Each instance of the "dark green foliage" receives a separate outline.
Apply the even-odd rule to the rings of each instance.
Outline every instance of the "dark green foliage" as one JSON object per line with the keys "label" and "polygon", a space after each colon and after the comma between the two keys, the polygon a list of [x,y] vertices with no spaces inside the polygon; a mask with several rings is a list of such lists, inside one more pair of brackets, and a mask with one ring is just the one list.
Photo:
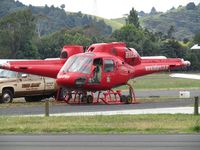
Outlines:
{"label": "dark green foliage", "polygon": [[169,39],[174,38],[174,35],[173,35],[175,31],[174,27],[175,26],[171,25],[167,33],[167,35]]}
{"label": "dark green foliage", "polygon": [[128,16],[128,19],[127,24],[120,29],[115,31],[112,36],[118,41],[121,41],[126,42],[128,47],[133,47],[142,55],[154,55],[160,53],[158,52],[159,44],[159,39],[155,37],[155,35],[147,30],[145,28],[145,30],[140,27],[138,15],[136,11],[135,11],[133,7]]}
{"label": "dark green foliage", "polygon": [[113,37],[117,39],[117,41],[121,41],[126,42],[129,47],[133,47],[138,50],[141,51],[142,51],[142,47],[141,47],[143,42],[143,38],[144,36],[143,31],[142,33],[140,29],[139,31],[135,26],[131,24],[126,24],[128,25],[123,26],[121,29],[117,30],[113,33]]}
{"label": "dark green foliage", "polygon": [[3,58],[34,58],[38,57],[37,48],[33,45],[32,40],[34,36],[35,32],[35,26],[34,17],[31,12],[30,10],[26,9],[25,10],[21,10],[13,13],[7,16],[6,16],[0,20],[0,50],[2,55],[0,57]]}
{"label": "dark green foliage", "polygon": [[63,10],[65,8],[65,4],[63,4],[60,6]]}
{"label": "dark green foliage", "polygon": [[142,17],[146,15],[147,14],[143,11],[137,12],[138,14],[138,16]]}
{"label": "dark green foliage", "polygon": [[191,2],[187,4],[186,7],[187,10],[192,10],[196,9],[195,3],[193,2]]}
{"label": "dark green foliage", "polygon": [[181,45],[178,41],[171,39],[173,40],[167,40],[163,42],[162,41],[161,49],[161,53],[166,56],[168,57],[177,58],[184,58],[186,55],[186,48]]}
{"label": "dark green foliage", "polygon": [[[190,70],[195,71],[200,70],[200,51],[198,50],[189,50],[187,54],[187,59],[192,62],[190,63],[192,64],[190,68]],[[196,44],[200,44],[200,33],[198,33],[194,36],[193,40],[195,45]]]}
{"label": "dark green foliage", "polygon": [[[99,31],[102,35],[107,35],[111,34],[112,30],[112,29],[110,26],[106,25],[104,21],[98,21],[90,16],[84,15],[80,12],[76,13],[66,13],[64,9],[63,9],[52,7],[45,6],[44,8],[42,7],[31,7],[29,6],[33,13],[34,14],[36,15],[38,19],[37,24],[37,31],[39,31],[38,34],[40,36],[46,35],[53,32],[60,30],[63,28],[86,27],[85,26],[93,25],[97,27]],[[41,17],[42,15],[42,19]]]}
{"label": "dark green foliage", "polygon": [[59,57],[60,51],[65,44],[77,44],[87,46],[94,42],[102,41],[103,43],[105,38],[108,40],[107,36],[112,33],[112,28],[105,24],[104,20],[98,20],[88,15],[84,15],[80,12],[76,13],[66,13],[64,10],[64,5],[59,6],[63,9],[61,9],[53,6],[49,7],[46,5],[43,7],[36,7],[29,5],[28,7],[17,1],[11,0],[2,0],[0,3],[0,55],[1,58],[36,58]]}
{"label": "dark green foliage", "polygon": [[155,8],[156,7],[152,7],[151,12],[150,10],[150,15],[154,15],[158,13],[157,12]]}
{"label": "dark green foliage", "polygon": [[92,42],[91,38],[87,37],[81,30],[77,29],[72,30],[64,29],[60,31],[59,31],[47,36],[42,38],[43,39],[38,40],[37,43],[38,49],[40,54],[43,59],[46,58],[59,57],[61,51],[63,46],[66,45],[78,45],[87,46],[91,44],[92,44]]}
{"label": "dark green foliage", "polygon": [[131,9],[129,16],[128,14],[128,18],[127,22],[128,24],[132,24],[137,28],[139,28],[140,27],[139,20],[137,12],[133,7],[132,10]]}
{"label": "dark green foliage", "polygon": [[185,43],[186,45],[189,41],[189,39],[185,38],[183,40],[184,45]]}
{"label": "dark green foliage", "polygon": [[24,8],[29,8],[36,17],[37,20],[36,25],[37,32],[38,36],[41,36],[49,34],[62,29],[62,28],[66,28],[83,27],[90,25],[95,25],[101,33],[102,35],[106,36],[111,34],[112,30],[113,29],[102,21],[97,21],[96,19],[86,15],[84,15],[80,12],[76,13],[68,13],[64,11],[65,5],[62,4],[60,7],[62,8],[54,7],[53,4],[50,8],[46,5],[43,7],[36,7],[31,5],[27,6],[26,6],[21,3],[17,1],[11,0],[1,0],[0,3],[0,18],[8,14]]}
{"label": "dark green foliage", "polygon": [[200,44],[200,32],[195,35],[193,41],[194,39],[194,43],[199,44]]}
{"label": "dark green foliage", "polygon": [[195,71],[199,71],[200,69],[200,51],[198,50],[189,50],[186,57],[191,63],[193,65],[190,66],[190,70]]}
{"label": "dark green foliage", "polygon": [[200,125],[197,125],[193,127],[192,130],[193,131],[197,133],[199,133],[200,131]]}
{"label": "dark green foliage", "polygon": [[129,24],[120,29],[115,31],[112,36],[118,41],[121,41],[126,42],[128,47],[133,47],[142,55],[153,55],[158,54],[158,39],[154,36],[155,35],[147,30],[139,29],[134,26],[135,25]]}
{"label": "dark green foliage", "polygon": [[[111,27],[105,24],[104,20],[98,20],[90,16],[82,14],[81,12],[75,13],[66,13],[64,10],[64,5],[59,6],[63,9],[52,6],[50,7],[46,6],[42,7],[25,6],[19,2],[12,0],[1,0],[0,5],[0,58],[19,58],[23,59],[34,58],[42,58],[59,57],[61,49],[65,45],[79,45],[88,46],[93,43],[111,42],[118,41],[126,42],[128,47],[133,47],[143,56],[163,55],[169,57],[177,57],[187,59],[193,64],[189,69],[195,71],[200,70],[200,51],[192,51],[188,49],[194,44],[200,44],[200,22],[199,18],[200,10],[200,5],[196,6],[194,10],[188,3],[187,7],[180,7],[177,9],[171,9],[169,12],[165,13],[156,12],[156,10],[152,9],[151,19],[148,19],[149,15],[143,12],[139,13],[145,17],[146,19],[142,20],[154,29],[150,30],[141,27],[138,21],[139,20],[137,12],[133,8],[127,18],[127,24],[120,29],[114,31],[110,37],[109,35],[112,31]],[[183,41],[183,42],[177,41],[177,37],[180,36]],[[194,33],[196,34],[193,39],[193,41],[189,41]],[[189,31],[189,35],[187,30],[185,30],[185,26]]]}
{"label": "dark green foliage", "polygon": [[18,1],[15,2],[14,0],[1,0],[0,3],[0,18],[8,14],[9,13],[10,13],[23,8],[26,6],[24,5]]}
{"label": "dark green foliage", "polygon": [[144,37],[143,50],[143,54],[147,56],[159,55],[161,54],[160,49],[160,38],[157,37],[154,33],[150,32],[146,29],[144,31]]}

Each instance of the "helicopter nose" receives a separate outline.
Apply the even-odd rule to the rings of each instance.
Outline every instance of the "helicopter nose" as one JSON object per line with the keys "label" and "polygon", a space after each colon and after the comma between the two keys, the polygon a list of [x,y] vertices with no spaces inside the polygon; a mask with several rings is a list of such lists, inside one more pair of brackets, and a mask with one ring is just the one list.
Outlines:
{"label": "helicopter nose", "polygon": [[183,65],[184,64],[186,66],[190,66],[191,65],[190,61],[184,61]]}
{"label": "helicopter nose", "polygon": [[86,77],[82,76],[81,77],[79,76],[73,75],[69,75],[65,74],[65,75],[58,76],[56,80],[57,84],[63,86],[70,87],[74,88],[72,87],[81,87],[86,84]]}

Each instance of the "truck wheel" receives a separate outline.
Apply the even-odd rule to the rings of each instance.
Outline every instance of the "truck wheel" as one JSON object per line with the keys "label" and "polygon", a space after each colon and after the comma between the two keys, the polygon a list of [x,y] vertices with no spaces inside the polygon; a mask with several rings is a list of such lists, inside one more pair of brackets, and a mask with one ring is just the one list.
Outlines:
{"label": "truck wheel", "polygon": [[3,90],[1,99],[0,100],[1,103],[11,103],[13,99],[13,94],[11,90],[7,89]]}

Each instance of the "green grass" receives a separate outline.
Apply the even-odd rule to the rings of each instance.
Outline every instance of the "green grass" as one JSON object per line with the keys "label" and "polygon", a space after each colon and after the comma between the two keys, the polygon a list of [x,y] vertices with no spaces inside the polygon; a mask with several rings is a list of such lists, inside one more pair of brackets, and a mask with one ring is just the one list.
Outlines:
{"label": "green grass", "polygon": [[123,24],[114,20],[108,19],[104,19],[104,20],[106,24],[111,26],[113,31],[114,31],[121,28],[123,25]]}
{"label": "green grass", "polygon": [[109,19],[112,20],[121,24],[124,25],[126,24],[126,17],[121,17],[121,18]]}
{"label": "green grass", "polygon": [[[168,75],[171,73],[163,73],[161,74],[153,74],[141,77],[139,77],[129,81],[130,84],[136,89],[146,90],[155,89],[196,89],[200,87],[200,80],[185,79],[177,78],[173,78]],[[122,86],[121,89],[123,89],[127,88],[126,86]]]}
{"label": "green grass", "polygon": [[105,116],[90,116],[60,117],[12,117],[0,116],[0,134],[43,134],[47,133],[56,134],[82,133],[113,134],[119,133],[124,134],[122,133],[131,134],[133,133],[138,134],[147,134],[151,133],[153,134],[176,133],[200,133],[200,116],[188,115],[182,115],[179,114],[175,115],[127,115]]}
{"label": "green grass", "polygon": [[[176,115],[127,115],[105,116],[92,116],[58,117],[26,117],[14,116],[16,117],[8,116],[0,116],[0,134],[39,134],[50,133],[54,134],[85,133],[111,134],[120,133],[125,133],[132,134],[130,133],[141,134],[154,134],[177,133],[200,133],[200,116],[178,114]],[[130,81],[131,84],[134,84],[134,89],[143,89],[147,90],[152,89],[172,89],[177,88],[184,89],[195,88],[199,88],[200,84],[200,81],[196,80],[185,79],[171,78],[167,72],[162,74],[156,74],[140,77]],[[15,104],[6,104],[0,105],[0,108],[13,107],[29,107],[39,105],[43,105],[43,102],[37,103],[24,103],[20,102]],[[160,98],[156,98],[157,101],[160,101]],[[52,105],[57,105],[56,103],[52,103]],[[153,97],[152,101],[156,101]],[[149,99],[146,100],[149,101]]]}
{"label": "green grass", "polygon": [[[104,22],[108,25],[112,27],[112,31],[114,31],[121,28],[124,24],[123,21],[119,21],[116,19],[117,20],[113,19],[108,19],[97,16],[89,15],[87,13],[87,15],[92,17],[93,18],[97,19],[98,20],[104,20]],[[120,19],[123,20],[123,19],[124,18]]]}

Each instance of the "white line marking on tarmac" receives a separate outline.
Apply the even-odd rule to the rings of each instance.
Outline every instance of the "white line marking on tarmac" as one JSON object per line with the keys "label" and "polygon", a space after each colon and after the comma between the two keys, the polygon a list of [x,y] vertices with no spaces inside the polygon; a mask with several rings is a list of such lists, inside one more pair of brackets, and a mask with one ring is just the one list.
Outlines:
{"label": "white line marking on tarmac", "polygon": [[[122,110],[110,111],[106,111],[88,112],[74,112],[64,113],[54,114],[50,114],[50,116],[87,116],[104,115],[131,115],[148,114],[193,114],[194,110],[194,108],[192,107],[175,107],[173,108],[157,108],[145,109],[127,110]],[[25,116],[44,116],[44,114],[39,114],[37,115],[22,115]]]}

